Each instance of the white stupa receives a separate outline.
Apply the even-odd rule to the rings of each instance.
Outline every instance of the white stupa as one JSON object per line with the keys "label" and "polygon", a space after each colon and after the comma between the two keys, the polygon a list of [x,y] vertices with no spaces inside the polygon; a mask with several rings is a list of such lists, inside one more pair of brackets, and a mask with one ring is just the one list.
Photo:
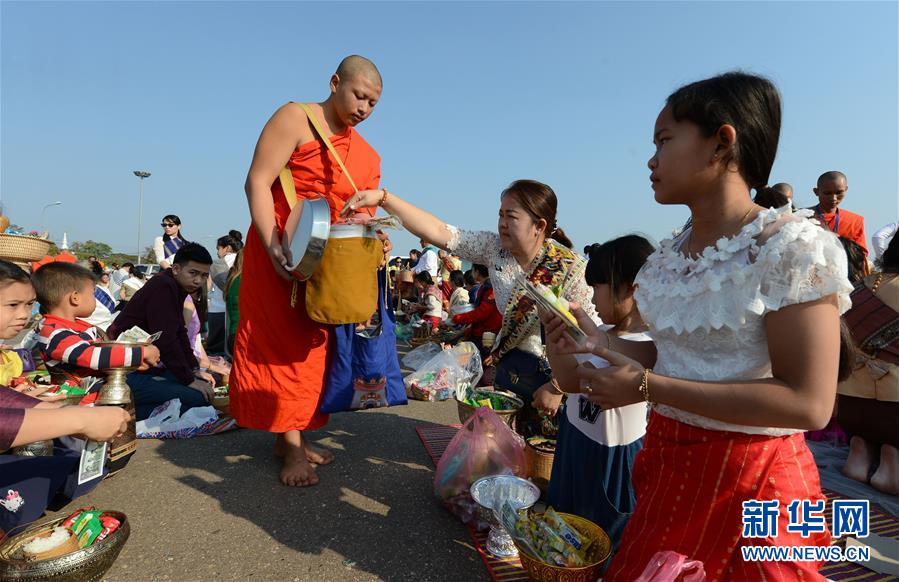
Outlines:
{"label": "white stupa", "polygon": [[69,249],[67,239],[67,233],[64,232],[63,238],[60,246],[60,250],[67,250]]}

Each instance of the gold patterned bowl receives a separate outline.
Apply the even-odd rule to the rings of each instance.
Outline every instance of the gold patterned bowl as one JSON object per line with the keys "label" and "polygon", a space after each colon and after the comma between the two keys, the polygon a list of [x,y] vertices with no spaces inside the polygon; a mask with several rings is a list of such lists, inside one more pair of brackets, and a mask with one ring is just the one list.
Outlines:
{"label": "gold patterned bowl", "polygon": [[527,549],[515,541],[521,563],[527,572],[530,579],[536,582],[595,582],[600,576],[603,564],[607,561],[611,554],[611,541],[608,535],[601,527],[586,519],[572,514],[558,512],[568,524],[582,534],[592,540],[586,555],[587,565],[580,567],[563,567],[548,564],[529,554]]}
{"label": "gold patterned bowl", "polygon": [[45,534],[64,521],[66,517],[62,517],[30,527],[23,532],[7,539],[0,546],[0,580],[6,581],[53,582],[92,582],[100,580],[114,563],[130,534],[130,525],[125,514],[114,511],[102,512],[120,521],[120,527],[104,539],[89,546],[63,555],[41,560],[26,560],[23,556],[22,548],[35,537]]}

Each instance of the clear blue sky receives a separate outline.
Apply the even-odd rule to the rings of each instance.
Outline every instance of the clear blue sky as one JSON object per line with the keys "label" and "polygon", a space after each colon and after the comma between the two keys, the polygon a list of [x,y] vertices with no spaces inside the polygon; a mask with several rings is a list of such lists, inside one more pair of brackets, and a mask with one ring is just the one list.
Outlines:
{"label": "clear blue sky", "polygon": [[[328,78],[342,57],[355,52],[374,59],[386,80],[382,101],[360,131],[381,153],[383,184],[452,223],[471,228],[494,229],[499,191],[514,178],[536,178],[552,185],[561,198],[559,221],[579,246],[637,230],[658,239],[685,221],[687,209],[654,204],[646,166],[654,120],[666,96],[681,84],[738,67],[770,76],[782,90],[785,111],[780,149],[770,182],[792,182],[800,205],[812,205],[814,180],[824,170],[839,169],[848,175],[850,188],[843,207],[865,215],[868,234],[899,216],[897,188],[897,3],[893,2],[682,2],[503,3],[75,2],[0,2],[2,25],[0,195],[10,217],[23,226],[39,228],[43,205],[60,199],[64,205],[46,211],[46,224],[55,239],[101,240],[122,251],[135,251],[138,197],[137,168],[153,172],[145,184],[143,245],[150,245],[164,213],[180,214],[187,237],[207,244],[230,229],[250,225],[242,185],[260,129],[273,111],[287,100],[320,100],[326,96]],[[406,233],[394,237],[403,253],[414,243]]]}

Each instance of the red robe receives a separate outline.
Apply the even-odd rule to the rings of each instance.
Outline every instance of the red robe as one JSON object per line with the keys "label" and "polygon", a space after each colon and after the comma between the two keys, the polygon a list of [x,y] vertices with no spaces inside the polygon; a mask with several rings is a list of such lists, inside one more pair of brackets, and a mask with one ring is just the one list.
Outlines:
{"label": "red robe", "polygon": [[[296,307],[290,305],[292,283],[278,277],[255,227],[251,226],[245,248],[239,300],[240,319],[235,339],[234,358],[230,383],[230,410],[240,426],[282,433],[291,430],[312,430],[323,427],[328,417],[318,411],[329,361],[331,326],[317,323],[308,317],[305,305],[305,285],[299,284]],[[331,208],[331,222],[336,222],[341,209],[355,191],[323,143],[319,139],[302,145],[295,150],[287,164],[293,176],[298,198],[327,197]],[[332,136],[331,141],[359,189],[377,189],[380,177],[380,156],[351,126],[343,132]],[[279,236],[283,234],[283,225],[291,210],[277,178],[271,188]]]}
{"label": "red robe", "polygon": [[866,237],[864,229],[864,219],[862,216],[844,209],[838,209],[838,212],[823,214],[816,213],[815,217],[821,222],[823,227],[834,232],[840,237],[846,238],[855,242],[861,246],[867,256],[868,252],[866,241]]}

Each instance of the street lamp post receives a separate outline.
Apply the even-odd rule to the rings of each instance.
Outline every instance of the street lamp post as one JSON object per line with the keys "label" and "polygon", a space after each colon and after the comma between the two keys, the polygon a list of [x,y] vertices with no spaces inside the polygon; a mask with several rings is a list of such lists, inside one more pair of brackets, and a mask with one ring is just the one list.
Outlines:
{"label": "street lamp post", "polygon": [[141,265],[141,234],[142,212],[143,190],[143,183],[144,179],[150,177],[152,173],[145,171],[133,171],[134,175],[140,179],[139,200],[139,212],[137,234],[137,264]]}
{"label": "street lamp post", "polygon": [[46,231],[45,226],[45,221],[44,219],[46,210],[51,207],[61,205],[62,203],[61,201],[57,201],[48,204],[43,207],[41,214],[41,231],[44,232]]}

